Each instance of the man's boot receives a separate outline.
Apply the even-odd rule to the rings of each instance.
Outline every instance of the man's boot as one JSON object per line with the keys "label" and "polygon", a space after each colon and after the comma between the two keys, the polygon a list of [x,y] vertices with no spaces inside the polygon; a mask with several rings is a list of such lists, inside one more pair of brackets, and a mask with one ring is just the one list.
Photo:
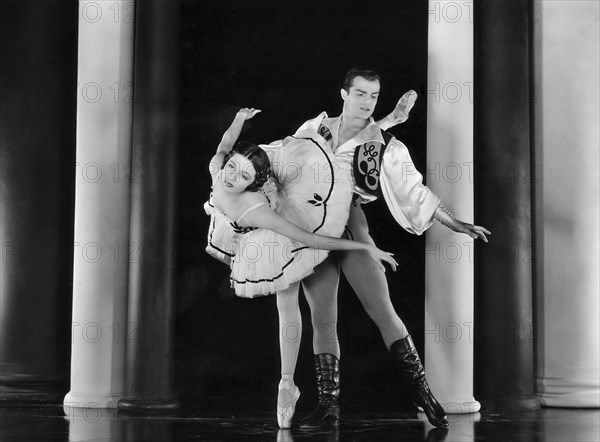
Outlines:
{"label": "man's boot", "polygon": [[445,411],[433,395],[426,380],[424,369],[410,335],[405,338],[395,341],[390,348],[390,352],[395,363],[402,373],[404,377],[411,387],[413,401],[415,405],[421,407],[425,413],[430,423],[434,426],[444,428],[448,427],[448,422]]}
{"label": "man's boot", "polygon": [[314,356],[315,371],[318,394],[318,402],[316,407],[311,414],[304,419],[300,424],[301,427],[319,427],[325,424],[334,424],[338,422],[340,414],[339,405],[340,380],[339,375],[339,360],[335,355],[328,353],[322,353]]}

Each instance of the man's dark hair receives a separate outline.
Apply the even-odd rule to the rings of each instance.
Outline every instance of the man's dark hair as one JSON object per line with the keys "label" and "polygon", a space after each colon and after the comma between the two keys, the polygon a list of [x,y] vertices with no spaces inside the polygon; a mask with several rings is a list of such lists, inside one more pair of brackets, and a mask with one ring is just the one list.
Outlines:
{"label": "man's dark hair", "polygon": [[355,77],[362,77],[369,81],[377,81],[381,82],[379,74],[376,71],[362,68],[360,67],[354,67],[346,73],[342,87],[348,93]]}

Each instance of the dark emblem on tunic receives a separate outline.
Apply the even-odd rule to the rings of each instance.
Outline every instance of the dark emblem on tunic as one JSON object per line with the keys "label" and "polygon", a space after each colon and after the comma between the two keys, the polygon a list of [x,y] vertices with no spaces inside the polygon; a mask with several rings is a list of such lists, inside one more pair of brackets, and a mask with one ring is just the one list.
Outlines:
{"label": "dark emblem on tunic", "polygon": [[319,135],[321,135],[326,141],[330,141],[332,137],[331,133],[328,127],[323,124],[321,124],[318,130]]}
{"label": "dark emblem on tunic", "polygon": [[392,139],[391,135],[386,132],[382,131],[384,143],[377,141],[370,141],[361,145],[357,146],[354,154],[353,167],[354,178],[357,185],[366,192],[377,197],[380,192],[380,175],[382,158],[388,143]]}
{"label": "dark emblem on tunic", "polygon": [[258,228],[252,227],[244,227],[240,226],[237,222],[232,222],[230,223],[234,231],[234,232],[242,234],[244,234],[257,229]]}
{"label": "dark emblem on tunic", "polygon": [[374,195],[378,193],[380,186],[379,179],[380,175],[381,161],[385,145],[376,141],[372,141],[358,146],[355,151],[353,164],[355,183],[361,188],[368,193]]}
{"label": "dark emblem on tunic", "polygon": [[319,194],[315,193],[314,193],[313,197],[315,198],[313,199],[309,200],[306,202],[313,205],[316,207],[321,206],[323,203],[323,199]]}

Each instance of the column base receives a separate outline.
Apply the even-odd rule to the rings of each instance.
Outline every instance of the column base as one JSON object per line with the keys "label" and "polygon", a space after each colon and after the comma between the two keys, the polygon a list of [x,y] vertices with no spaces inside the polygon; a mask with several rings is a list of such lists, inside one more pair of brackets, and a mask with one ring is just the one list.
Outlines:
{"label": "column base", "polygon": [[468,398],[452,398],[440,397],[436,397],[445,410],[447,414],[461,414],[476,413],[481,410],[481,404],[472,397]]}
{"label": "column base", "polygon": [[600,408],[600,389],[592,392],[590,391],[573,394],[540,394],[538,397],[543,407],[583,408]]}
{"label": "column base", "polygon": [[143,413],[144,412],[168,412],[178,410],[181,406],[180,401],[174,398],[161,399],[151,398],[145,398],[137,396],[128,396],[118,401],[118,406],[119,410],[127,412]]}
{"label": "column base", "polygon": [[536,379],[537,396],[543,406],[548,407],[591,408],[600,408],[600,396],[599,375],[598,370],[554,369],[544,368],[545,376],[538,376]]}
{"label": "column base", "polygon": [[99,393],[80,393],[71,391],[64,396],[63,405],[67,407],[78,408],[118,408],[117,403],[121,398],[125,397],[125,393],[107,393],[103,394]]}
{"label": "column base", "polygon": [[54,385],[35,384],[29,385],[12,385],[0,384],[0,406],[19,406],[41,404],[60,404],[66,388]]}
{"label": "column base", "polygon": [[[73,406],[67,404],[63,404],[64,416],[72,425],[76,420],[80,426],[83,422],[83,427],[82,431],[88,430],[91,434],[89,436],[90,440],[105,440],[103,439],[98,439],[100,436],[98,430],[100,430],[99,421],[109,422],[119,420],[118,408],[83,407]],[[84,423],[93,423],[92,428]],[[107,437],[106,440],[113,440]]]}
{"label": "column base", "polygon": [[482,405],[486,412],[490,412],[506,414],[517,414],[531,412],[538,412],[541,408],[540,402],[537,397],[532,395],[531,396],[507,398],[484,400],[481,401]]}
{"label": "column base", "polygon": [[66,384],[66,381],[69,377],[68,373],[60,373],[46,374],[54,371],[49,368],[43,366],[37,367],[42,373],[27,373],[29,367],[19,364],[8,364],[4,363],[0,365],[0,384],[19,387],[22,386],[45,386],[62,384]]}

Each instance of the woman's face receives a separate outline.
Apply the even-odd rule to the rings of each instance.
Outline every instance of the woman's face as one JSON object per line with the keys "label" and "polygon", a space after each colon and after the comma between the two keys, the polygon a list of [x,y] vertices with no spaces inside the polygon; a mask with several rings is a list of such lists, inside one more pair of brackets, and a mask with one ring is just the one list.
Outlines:
{"label": "woman's face", "polygon": [[246,190],[247,187],[255,181],[256,173],[253,163],[247,158],[237,153],[232,156],[224,166],[221,178],[224,190],[229,193],[240,193]]}

